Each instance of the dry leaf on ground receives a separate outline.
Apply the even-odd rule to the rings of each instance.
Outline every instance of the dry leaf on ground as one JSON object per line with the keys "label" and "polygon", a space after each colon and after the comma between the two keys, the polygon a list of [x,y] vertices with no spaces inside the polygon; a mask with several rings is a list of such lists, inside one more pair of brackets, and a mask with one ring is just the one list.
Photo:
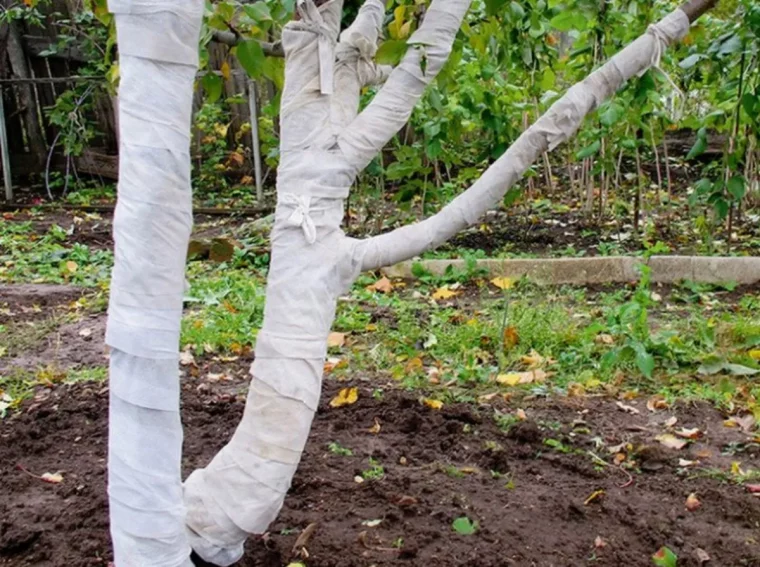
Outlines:
{"label": "dry leaf on ground", "polygon": [[390,293],[393,289],[393,285],[391,281],[386,277],[382,277],[374,283],[366,287],[366,290],[378,292],[383,293]]}
{"label": "dry leaf on ground", "polygon": [[679,450],[684,448],[688,443],[686,440],[677,437],[671,434],[663,434],[656,437],[656,440],[666,447],[672,449]]}
{"label": "dry leaf on ground", "polygon": [[341,347],[345,345],[345,341],[346,335],[343,333],[335,332],[331,332],[328,336],[327,343],[329,347]]}
{"label": "dry leaf on ground", "polygon": [[497,277],[493,279],[492,278],[491,283],[498,288],[503,290],[507,290],[511,289],[514,285],[514,281],[510,278],[506,277]]}
{"label": "dry leaf on ground", "polygon": [[353,404],[358,400],[358,388],[354,387],[352,388],[345,388],[341,389],[336,397],[330,402],[330,407],[337,408]]}
{"label": "dry leaf on ground", "polygon": [[438,410],[440,410],[443,406],[443,402],[439,400],[435,400],[427,398],[422,399],[422,404],[431,409]]}
{"label": "dry leaf on ground", "polygon": [[432,298],[436,300],[443,300],[450,299],[460,294],[458,293],[460,292],[451,290],[449,287],[446,286],[439,288],[433,293]]}

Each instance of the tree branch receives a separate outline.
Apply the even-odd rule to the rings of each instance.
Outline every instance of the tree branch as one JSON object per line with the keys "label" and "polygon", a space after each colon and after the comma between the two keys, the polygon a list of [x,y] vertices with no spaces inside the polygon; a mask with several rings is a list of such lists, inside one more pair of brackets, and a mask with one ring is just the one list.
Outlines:
{"label": "tree branch", "polygon": [[694,23],[697,19],[718,4],[718,0],[690,0],[682,5],[680,9],[686,14],[689,19],[690,23]]}
{"label": "tree branch", "polygon": [[[213,41],[233,47],[246,40],[232,32],[218,31],[214,31],[212,37]],[[259,41],[265,55],[273,57],[284,57],[284,53],[281,42],[274,42],[274,43]]]}
{"label": "tree branch", "polygon": [[388,142],[408,121],[415,106],[422,96],[427,86],[433,81],[448,59],[454,40],[472,0],[434,0],[422,24],[408,41],[408,51],[399,65],[393,70],[384,86],[364,111],[346,128],[341,137],[341,147],[351,154],[357,168],[363,169]]}
{"label": "tree branch", "polygon": [[656,34],[649,30],[585,79],[575,85],[536,122],[520,136],[504,155],[491,165],[475,184],[435,215],[423,221],[397,229],[392,232],[357,242],[356,254],[361,260],[363,270],[372,270],[411,258],[438,246],[466,227],[473,224],[489,209],[499,202],[509,188],[517,182],[536,159],[544,152],[553,149],[574,135],[586,116],[602,102],[613,95],[629,79],[644,72],[652,66],[661,47],[656,44],[662,40],[667,45],[680,40],[688,33],[689,24],[716,2],[712,0],[690,0],[690,12],[679,8],[656,25],[658,29]]}

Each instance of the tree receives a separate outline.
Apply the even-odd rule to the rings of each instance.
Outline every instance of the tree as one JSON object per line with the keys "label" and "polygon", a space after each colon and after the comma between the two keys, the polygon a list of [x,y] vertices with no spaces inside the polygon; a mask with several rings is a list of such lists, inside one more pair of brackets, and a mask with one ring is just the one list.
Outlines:
{"label": "tree", "polygon": [[[471,0],[434,0],[399,63],[392,71],[373,62],[385,12],[382,0],[366,0],[353,24],[339,36],[343,0],[329,0],[319,7],[311,0],[297,0],[297,18],[284,29],[282,40],[286,61],[281,117],[281,158],[277,184],[278,196],[264,322],[257,339],[250,391],[243,419],[231,440],[206,467],[192,473],[183,487],[180,482],[181,426],[179,418],[178,345],[184,283],[184,261],[191,225],[189,141],[192,88],[203,4],[199,2],[113,0],[121,59],[120,111],[121,139],[119,198],[114,224],[116,247],[106,342],[112,347],[109,476],[112,534],[117,565],[189,565],[190,545],[205,561],[228,566],[240,558],[248,534],[264,532],[280,510],[303,451],[319,399],[327,341],[338,298],[362,272],[407,259],[442,243],[493,207],[536,159],[571,137],[586,116],[630,78],[657,64],[663,49],[686,34],[690,24],[716,0],[690,0],[569,91],[468,189],[440,212],[426,220],[367,240],[348,239],[340,229],[345,202],[354,179],[407,121],[425,89],[444,66]],[[363,112],[357,112],[363,86],[388,79]]]}

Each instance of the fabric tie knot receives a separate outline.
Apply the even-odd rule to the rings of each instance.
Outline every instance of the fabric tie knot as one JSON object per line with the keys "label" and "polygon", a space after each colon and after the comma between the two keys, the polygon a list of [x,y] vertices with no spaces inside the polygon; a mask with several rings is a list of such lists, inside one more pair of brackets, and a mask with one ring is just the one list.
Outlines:
{"label": "fabric tie knot", "polygon": [[320,72],[320,92],[325,95],[333,94],[334,74],[334,41],[331,30],[324,20],[313,0],[298,0],[297,7],[298,12],[306,29],[318,35],[318,52]]}
{"label": "fabric tie knot", "polygon": [[[652,57],[650,66],[660,72],[672,88],[676,96],[683,101],[685,99],[685,95],[671,77],[661,67],[661,62],[663,54],[668,46],[672,43],[680,39],[684,35],[683,28],[683,24],[679,19],[681,16],[686,17],[679,9],[657,24],[650,25],[647,29],[647,34],[651,35],[654,39]],[[685,28],[688,32],[688,23]]]}
{"label": "fabric tie knot", "polygon": [[287,221],[291,226],[302,228],[305,237],[308,244],[313,244],[316,240],[317,234],[314,222],[310,215],[310,210],[311,198],[308,196],[303,196],[290,193],[283,193],[280,198],[280,203],[294,209]]}

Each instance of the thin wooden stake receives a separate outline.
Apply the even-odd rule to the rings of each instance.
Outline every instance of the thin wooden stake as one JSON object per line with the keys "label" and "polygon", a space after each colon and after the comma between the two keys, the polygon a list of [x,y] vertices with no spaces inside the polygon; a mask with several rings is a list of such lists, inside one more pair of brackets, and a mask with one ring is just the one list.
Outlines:
{"label": "thin wooden stake", "polygon": [[4,105],[2,88],[0,86],[0,151],[2,162],[3,175],[5,191],[5,197],[7,202],[12,202],[14,198],[13,191],[10,164],[10,156],[7,135],[4,109]]}
{"label": "thin wooden stake", "polygon": [[261,204],[263,200],[262,165],[261,160],[261,151],[258,126],[257,89],[255,81],[249,80],[248,84],[249,96],[249,106],[251,126],[252,145],[257,201]]}

